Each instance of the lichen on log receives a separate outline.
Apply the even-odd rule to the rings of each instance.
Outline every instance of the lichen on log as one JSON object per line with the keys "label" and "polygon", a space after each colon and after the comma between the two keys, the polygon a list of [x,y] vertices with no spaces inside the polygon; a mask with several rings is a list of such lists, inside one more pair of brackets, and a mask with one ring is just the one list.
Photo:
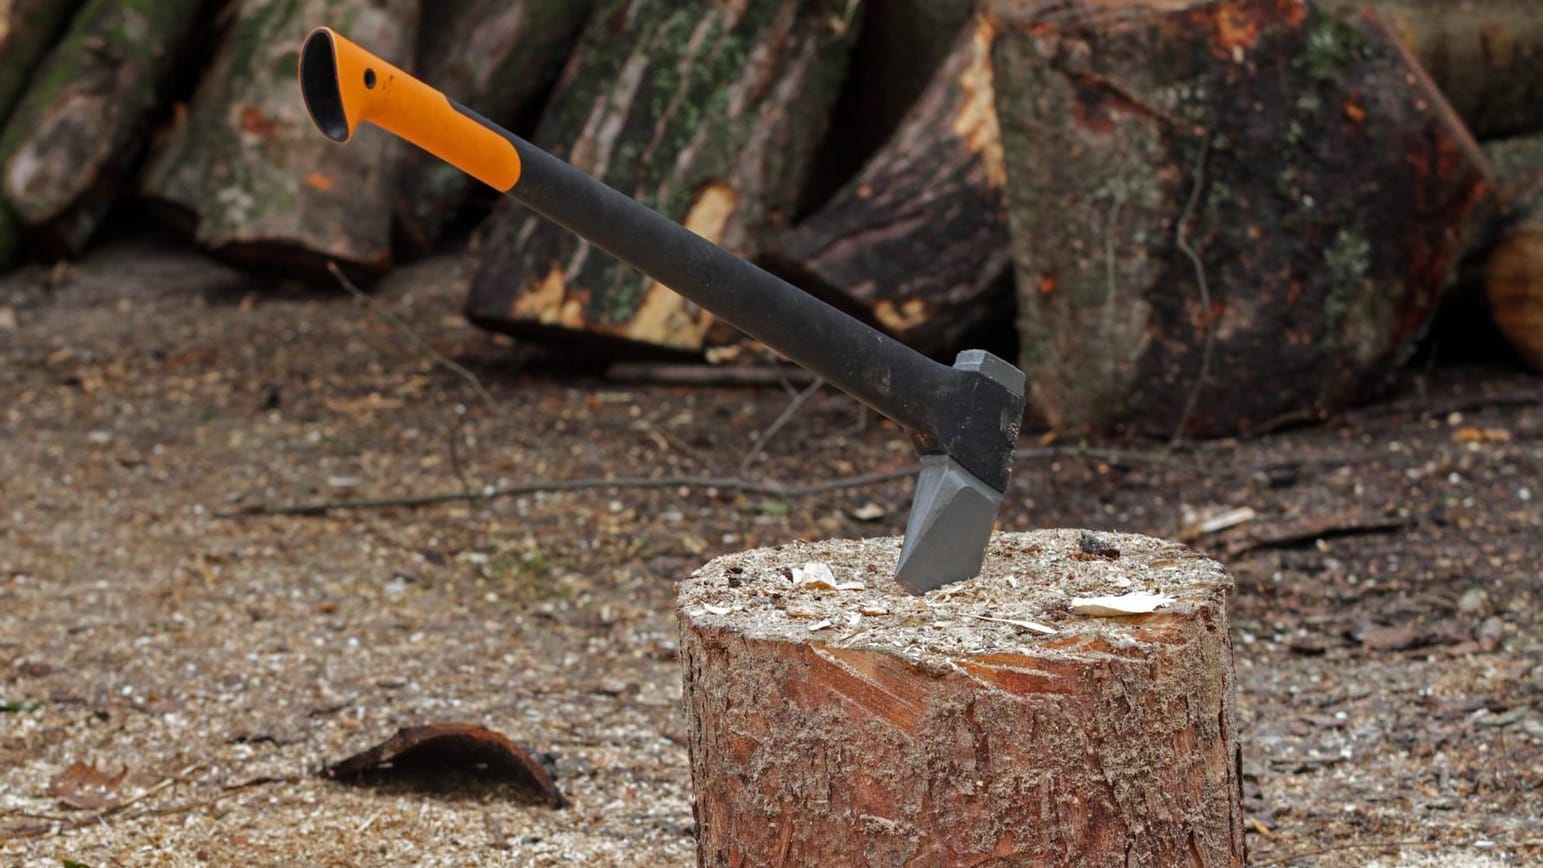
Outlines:
{"label": "lichen on log", "polygon": [[1543,18],[1543,4],[1535,0],[1318,0],[1318,5],[1350,19],[1371,8],[1414,55],[1477,138],[1486,139],[1543,131]]}
{"label": "lichen on log", "polygon": [[[535,143],[734,252],[754,256],[764,234],[789,222],[844,73],[861,0],[748,0],[733,4],[680,4],[663,0],[617,0],[599,10],[590,22],[535,135]],[[482,230],[480,259],[466,310],[474,322],[517,335],[575,339],[634,352],[692,352],[701,349],[710,315],[562,229],[509,204],[501,206]]]}
{"label": "lichen on log", "polygon": [[[916,597],[888,578],[900,540],[833,540],[732,554],[716,559],[678,584],[677,602],[699,865],[822,865],[1242,866],[1243,838],[1234,674],[1225,603],[1233,582],[1221,566],[1178,544],[1131,535],[1089,535],[1072,529],[995,536],[980,576]],[[1106,618],[1076,614],[1078,598],[1112,596],[1115,608],[1131,594],[1148,594],[1148,614]]]}
{"label": "lichen on log", "polygon": [[139,159],[152,116],[160,104],[167,79],[189,48],[186,36],[199,23],[202,0],[90,0],[75,16],[65,34],[32,79],[32,83],[0,135],[0,161],[4,202],[24,226],[33,254],[47,258],[78,255],[114,200],[124,179]]}
{"label": "lichen on log", "polygon": [[391,263],[391,200],[402,144],[375,128],[364,125],[346,148],[321,137],[307,116],[295,82],[300,44],[311,27],[325,23],[392,63],[410,67],[419,9],[418,0],[246,0],[239,7],[215,59],[188,108],[154,153],[143,182],[143,194],[171,221],[221,257],[246,266],[318,280],[329,280],[325,263],[334,260],[358,279],[379,276]]}
{"label": "lichen on log", "polygon": [[1445,102],[1394,38],[1370,21],[1345,22],[1300,0],[1198,0],[1110,5],[1084,0],[1003,18],[994,56],[1018,280],[1020,333],[1031,398],[1055,428],[1068,432],[1132,430],[1155,435],[1226,435],[1321,417],[1373,396],[1387,384],[1429,324],[1487,186],[1485,159]]}
{"label": "lichen on log", "polygon": [[[478,112],[506,128],[515,129],[549,90],[595,0],[446,0],[424,13],[419,41],[417,75],[462,104],[478,107]],[[417,250],[426,250],[464,208],[468,197],[477,187],[476,182],[459,169],[425,153],[411,149],[404,157],[398,187],[397,221],[407,243]]]}

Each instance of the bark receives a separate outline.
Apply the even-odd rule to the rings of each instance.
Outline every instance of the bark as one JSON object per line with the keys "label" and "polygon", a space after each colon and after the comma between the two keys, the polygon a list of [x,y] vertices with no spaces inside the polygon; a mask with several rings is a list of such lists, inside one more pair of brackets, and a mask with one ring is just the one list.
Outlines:
{"label": "bark", "polygon": [[1319,5],[1351,18],[1365,8],[1372,8],[1408,46],[1476,136],[1483,139],[1543,131],[1543,77],[1537,73],[1543,66],[1543,5],[1534,0],[1319,0]]}
{"label": "bark", "polygon": [[143,192],[170,220],[220,257],[250,267],[323,281],[330,280],[324,265],[331,259],[360,280],[380,275],[390,267],[391,199],[401,145],[379,130],[365,126],[347,147],[338,146],[318,134],[306,114],[296,86],[297,51],[309,28],[324,22],[392,63],[406,65],[413,48],[418,12],[418,0],[250,0],[241,4],[216,57],[185,114],[157,149],[144,177]]}
{"label": "bark", "polygon": [[833,114],[832,127],[813,173],[807,199],[818,205],[844,184],[889,140],[913,106],[932,82],[936,71],[956,47],[955,35],[966,25],[979,4],[978,0],[866,0],[862,17],[862,31],[855,46],[850,72]]}
{"label": "bark", "polygon": [[188,49],[188,35],[198,23],[202,0],[91,0],[73,19],[65,35],[35,75],[0,137],[0,163],[3,167],[3,197],[6,205],[24,227],[33,255],[55,258],[78,255],[115,199],[120,186],[142,152],[145,135],[169,78]]}
{"label": "bark", "polygon": [[73,0],[13,0],[0,6],[0,56],[5,60],[0,66],[0,125],[4,122],[23,94],[36,66],[54,45],[68,23],[78,3]]}
{"label": "bark", "polygon": [[1020,337],[1033,401],[1055,428],[1074,434],[1122,428],[1157,435],[1228,435],[1329,414],[1376,394],[1426,330],[1477,212],[1486,183],[1486,160],[1429,82],[1389,33],[1365,21],[1350,25],[1299,0],[1201,0],[1108,6],[1087,0],[1005,17],[994,55],[1018,280]]}
{"label": "bark", "polygon": [[1543,372],[1543,134],[1491,143],[1486,149],[1496,169],[1504,211],[1496,239],[1490,249],[1484,271],[1485,296],[1494,321],[1519,356],[1535,371]]}
{"label": "bark", "polygon": [[[1074,530],[998,535],[981,577],[923,598],[908,596],[868,565],[882,566],[899,541],[832,541],[730,555],[714,561],[679,584],[677,599],[700,865],[842,865],[1242,866],[1243,854],[1233,669],[1225,603],[1232,582],[1221,566],[1177,544],[1122,534],[1098,540],[1114,549],[1090,553]],[[1155,614],[1109,618],[1070,614],[1073,596],[1140,591],[1160,585],[1175,601]],[[825,564],[844,589],[800,587],[786,573],[809,562]]]}
{"label": "bark", "polygon": [[993,99],[990,50],[994,29],[987,18],[962,28],[951,52],[893,137],[849,184],[819,211],[771,244],[764,255],[772,266],[824,295],[846,298],[870,321],[925,353],[946,359],[960,348],[961,337],[989,323],[1012,317],[1013,304],[1003,162]]}
{"label": "bark", "polygon": [[[593,0],[457,0],[435,4],[424,11],[416,74],[456,100],[477,110],[498,124],[517,130],[549,90],[593,4]],[[404,159],[398,189],[397,223],[407,243],[417,250],[427,250],[461,212],[477,183],[459,170],[426,153],[412,149]]]}
{"label": "bark", "polygon": [[[821,137],[844,72],[859,0],[748,0],[735,4],[680,4],[663,0],[616,0],[592,18],[536,135],[535,143],[740,255],[755,255],[760,237],[787,224]],[[496,211],[483,232],[480,260],[468,305],[468,315],[479,324],[522,336],[575,338],[612,349],[651,353],[700,351],[710,315],[570,234],[507,203]]]}

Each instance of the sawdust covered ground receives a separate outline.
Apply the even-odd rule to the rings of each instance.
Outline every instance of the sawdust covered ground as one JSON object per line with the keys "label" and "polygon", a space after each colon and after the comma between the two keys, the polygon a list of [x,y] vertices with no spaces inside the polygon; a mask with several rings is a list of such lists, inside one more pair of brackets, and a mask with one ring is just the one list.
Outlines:
{"label": "sawdust covered ground", "polygon": [[[134,245],[111,247],[69,272],[23,271],[0,280],[0,864],[38,864],[688,864],[694,855],[670,583],[717,554],[794,540],[898,533],[909,493],[904,481],[793,500],[699,488],[560,492],[465,503],[280,517],[231,517],[247,507],[355,497],[390,497],[612,475],[712,475],[805,482],[906,465],[913,459],[902,435],[829,390],[808,401],[749,467],[739,465],[790,400],[785,390],[626,385],[581,372],[586,360],[508,346],[462,324],[456,263],[432,262],[399,272],[376,297],[440,353],[465,365],[486,394],[349,295],[272,286],[184,256]],[[1329,423],[1249,441],[1177,449],[1101,443],[1093,453],[1026,442],[1002,524],[1011,529],[1070,526],[1180,537],[1226,509],[1250,508],[1253,519],[1196,540],[1231,567],[1240,586],[1233,606],[1250,851],[1255,864],[1348,865],[1522,864],[1543,858],[1543,668],[1539,586],[1543,547],[1543,385],[1502,368],[1422,371],[1391,401]],[[481,723],[552,759],[571,808],[553,811],[468,785],[444,795],[351,788],[316,778],[316,770],[412,725],[440,721]],[[72,787],[62,773],[76,762],[104,773],[99,789]]]}

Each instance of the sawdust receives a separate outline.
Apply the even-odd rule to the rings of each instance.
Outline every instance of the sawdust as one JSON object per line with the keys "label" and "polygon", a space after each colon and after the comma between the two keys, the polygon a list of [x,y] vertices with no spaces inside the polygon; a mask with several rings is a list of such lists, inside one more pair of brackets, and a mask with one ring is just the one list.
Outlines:
{"label": "sawdust", "polygon": [[[1054,635],[1063,640],[1081,633],[1096,633],[1107,642],[1121,643],[1120,619],[1092,618],[1070,612],[1073,597],[1140,593],[1169,594],[1176,600],[1166,611],[1181,615],[1202,605],[1212,605],[1231,590],[1231,580],[1220,565],[1179,544],[1133,534],[1100,534],[1095,538],[1118,552],[1114,557],[1089,554],[1085,530],[1054,530],[994,535],[980,576],[918,596],[909,593],[890,577],[902,541],[900,537],[798,543],[728,555],[707,564],[679,587],[678,600],[682,614],[703,627],[731,629],[761,639],[890,651],[922,666],[945,667],[961,656],[1024,651]],[[794,570],[812,562],[829,566],[835,582],[794,582]],[[1028,625],[1039,625],[1057,631],[1053,635]]]}

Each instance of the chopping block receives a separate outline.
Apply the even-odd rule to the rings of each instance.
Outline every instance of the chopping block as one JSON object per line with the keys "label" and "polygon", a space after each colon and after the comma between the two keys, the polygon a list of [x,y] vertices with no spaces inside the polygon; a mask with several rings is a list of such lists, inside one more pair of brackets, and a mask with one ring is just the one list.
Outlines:
{"label": "chopping block", "polygon": [[1225,603],[1234,583],[1223,567],[1183,546],[1142,536],[1049,530],[993,536],[980,577],[921,595],[908,594],[888,578],[899,538],[805,543],[720,556],[679,584],[677,598],[700,865],[1243,865],[1244,854],[1233,662]]}

